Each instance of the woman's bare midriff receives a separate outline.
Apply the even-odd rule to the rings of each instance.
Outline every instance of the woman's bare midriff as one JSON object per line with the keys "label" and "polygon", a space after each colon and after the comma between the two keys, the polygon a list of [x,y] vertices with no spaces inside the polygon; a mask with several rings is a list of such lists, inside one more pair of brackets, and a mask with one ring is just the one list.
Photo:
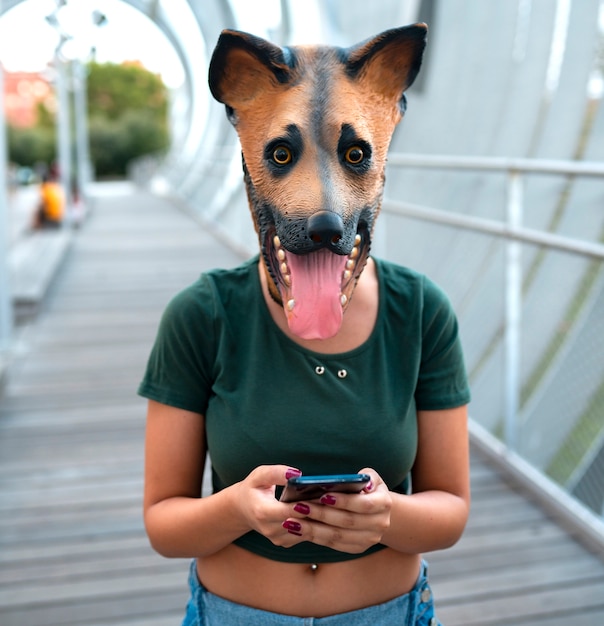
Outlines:
{"label": "woman's bare midriff", "polygon": [[385,549],[364,557],[348,561],[320,564],[314,570],[311,564],[286,563],[269,560],[231,544],[214,555],[197,560],[198,577],[205,588],[219,597],[244,605],[271,612],[301,617],[321,617],[351,611],[386,602],[410,591],[416,583],[419,573],[421,559],[420,555],[409,555]]}
{"label": "woman's bare midriff", "polygon": [[[269,560],[232,544],[213,555],[197,559],[198,578],[206,589],[221,598],[247,606],[275,613],[303,617],[322,617],[351,611],[386,602],[410,591],[415,584],[419,575],[421,557],[384,549],[364,557],[342,562],[320,564],[314,569],[312,563],[298,564]],[[267,305],[273,318],[282,331],[294,341],[308,348],[327,354],[352,350],[365,342],[373,330],[378,311],[378,282],[374,263],[370,258],[355,291],[355,297],[346,313],[341,330],[336,337],[318,342],[301,340],[289,331],[281,307],[275,304],[268,293],[266,276],[260,265],[260,277]]]}

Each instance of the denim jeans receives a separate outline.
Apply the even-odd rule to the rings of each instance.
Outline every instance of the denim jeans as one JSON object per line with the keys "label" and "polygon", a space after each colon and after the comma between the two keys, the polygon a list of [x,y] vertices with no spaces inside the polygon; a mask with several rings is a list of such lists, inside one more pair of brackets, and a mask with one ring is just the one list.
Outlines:
{"label": "denim jeans", "polygon": [[427,576],[427,565],[424,561],[416,584],[410,592],[385,603],[354,611],[321,618],[302,618],[278,614],[252,608],[223,599],[206,590],[198,581],[195,560],[190,567],[189,583],[191,594],[182,626],[354,626],[441,626],[435,616],[433,598]]}

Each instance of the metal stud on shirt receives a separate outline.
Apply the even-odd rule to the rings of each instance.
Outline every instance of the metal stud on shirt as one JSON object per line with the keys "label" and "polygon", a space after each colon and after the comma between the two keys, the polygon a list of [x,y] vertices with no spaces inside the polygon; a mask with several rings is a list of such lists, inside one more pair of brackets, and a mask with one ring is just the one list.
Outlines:
{"label": "metal stud on shirt", "polygon": [[[314,370],[317,375],[321,376],[326,372],[325,367],[321,365],[317,365]],[[347,377],[347,370],[345,369],[342,369],[338,370],[337,375],[340,379],[343,379]]]}

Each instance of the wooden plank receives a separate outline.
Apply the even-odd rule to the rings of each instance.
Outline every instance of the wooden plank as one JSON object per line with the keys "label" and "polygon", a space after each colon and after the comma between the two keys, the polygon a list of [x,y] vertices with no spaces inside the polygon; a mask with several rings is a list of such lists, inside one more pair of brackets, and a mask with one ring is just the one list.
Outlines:
{"label": "wooden plank", "polygon": [[109,626],[114,626],[119,623],[128,624],[129,618],[144,622],[148,615],[156,618],[158,614],[164,617],[163,625],[177,624],[183,619],[186,602],[186,593],[170,590],[162,592],[130,594],[99,598],[95,596],[81,600],[75,605],[69,600],[65,602],[52,602],[48,604],[32,604],[27,606],[15,607],[0,611],[0,618],[3,626],[22,626],[26,624],[50,626],[78,626],[91,623],[91,620],[99,620]]}
{"label": "wooden plank", "polygon": [[[463,598],[478,599],[489,599],[496,596],[505,597],[512,595],[523,595],[530,592],[557,589],[563,590],[569,583],[575,586],[594,582],[593,576],[596,569],[593,558],[586,556],[573,561],[564,563],[556,562],[545,568],[542,563],[533,561],[522,565],[522,568],[499,568],[485,577],[484,572],[473,572],[461,573],[457,576],[442,581],[438,586],[438,599],[441,604],[458,604]],[[462,591],[460,594],[460,581],[462,585]]]}
{"label": "wooden plank", "polygon": [[538,590],[524,588],[522,592],[506,596],[490,597],[483,599],[473,598],[471,603],[457,606],[453,605],[446,607],[446,611],[439,609],[439,615],[448,626],[482,626],[508,624],[513,624],[528,618],[545,620],[553,616],[564,616],[574,625],[574,616],[584,611],[592,612],[604,610],[604,595],[602,594],[604,579],[598,579],[594,581],[582,581],[576,585],[567,582],[562,588]]}
{"label": "wooden plank", "polygon": [[130,553],[143,551],[152,556],[158,558],[152,551],[148,551],[149,546],[147,538],[141,533],[136,533],[130,536],[124,535],[112,539],[110,546],[96,538],[89,538],[83,542],[74,541],[57,543],[46,542],[42,545],[17,544],[3,545],[0,555],[0,565],[4,568],[8,563],[12,569],[17,562],[32,563],[56,560],[64,557],[66,547],[72,556],[90,559],[94,562],[108,552],[114,551],[126,555]]}
{"label": "wooden plank", "polygon": [[35,314],[50,288],[55,276],[59,270],[69,249],[72,239],[72,231],[66,227],[58,230],[41,231],[25,235],[19,238],[11,248],[8,263],[11,276],[11,293],[16,315],[19,320],[24,316]]}
{"label": "wooden plank", "polygon": [[592,626],[604,624],[604,609],[590,609],[586,608],[579,613],[553,616],[549,615],[542,618],[535,617],[531,618],[527,621],[523,619],[514,622],[515,626],[568,626],[572,623],[572,626]]}

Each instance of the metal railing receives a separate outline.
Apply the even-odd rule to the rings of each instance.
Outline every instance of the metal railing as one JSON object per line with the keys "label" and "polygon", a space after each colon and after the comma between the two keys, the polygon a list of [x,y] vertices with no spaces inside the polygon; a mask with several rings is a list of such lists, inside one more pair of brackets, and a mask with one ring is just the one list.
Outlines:
{"label": "metal railing", "polygon": [[579,254],[604,261],[604,245],[527,228],[522,228],[523,206],[522,194],[523,190],[523,174],[539,174],[604,178],[604,163],[596,162],[559,161],[553,160],[463,157],[455,157],[403,154],[389,154],[388,165],[397,167],[441,169],[508,173],[508,189],[507,218],[506,222],[450,213],[446,211],[413,204],[385,200],[384,211],[401,215],[497,236],[510,240],[534,244],[561,251]]}
{"label": "metal railing", "polygon": [[471,422],[471,433],[474,440],[518,479],[545,505],[579,529],[584,539],[602,549],[604,545],[604,521],[551,480],[541,471],[517,454],[518,432],[518,419],[521,395],[520,359],[521,349],[520,333],[523,279],[520,248],[525,243],[604,262],[604,245],[548,232],[524,227],[524,180],[526,176],[534,174],[569,177],[595,177],[604,180],[604,163],[596,162],[503,158],[440,156],[391,153],[388,160],[389,168],[397,167],[507,174],[507,191],[505,219],[501,221],[466,215],[405,202],[384,199],[383,212],[493,236],[505,240],[505,303],[503,348],[504,354],[504,425],[501,439],[497,438],[475,421]]}

